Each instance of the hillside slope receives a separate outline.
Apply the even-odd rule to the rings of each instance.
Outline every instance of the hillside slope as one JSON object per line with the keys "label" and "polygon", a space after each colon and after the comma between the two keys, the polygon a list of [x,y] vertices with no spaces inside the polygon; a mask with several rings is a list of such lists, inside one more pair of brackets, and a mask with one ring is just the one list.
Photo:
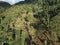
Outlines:
{"label": "hillside slope", "polygon": [[60,30],[60,23],[59,25],[60,21],[60,6],[58,5],[60,5],[59,1],[54,1],[56,0],[52,1],[44,1],[40,0],[42,1],[38,0],[35,0],[31,1],[33,0],[29,1],[27,0],[24,2],[18,3],[14,5],[11,6],[11,5],[3,3],[4,4],[0,3],[0,45],[3,43],[3,44],[6,43],[8,44],[6,45],[10,44],[8,45],[43,45],[45,42],[46,41],[49,43],[46,45],[51,45],[52,43],[52,45],[56,43],[53,41],[60,41],[60,32],[59,34]]}

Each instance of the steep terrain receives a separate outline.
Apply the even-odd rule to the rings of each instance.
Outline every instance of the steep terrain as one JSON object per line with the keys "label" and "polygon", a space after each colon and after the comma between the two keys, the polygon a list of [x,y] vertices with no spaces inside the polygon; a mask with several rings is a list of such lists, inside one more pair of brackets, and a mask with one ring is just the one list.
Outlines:
{"label": "steep terrain", "polygon": [[[27,0],[25,2],[21,2],[11,6],[12,5],[10,5],[6,3],[0,3],[0,45],[6,43],[8,44],[6,45],[10,44],[8,45],[55,45],[55,42],[59,42],[60,40],[60,32],[59,34],[60,30],[60,23],[59,25],[60,21],[60,5],[59,1],[54,1],[56,0],[52,1],[53,0],[49,1],[35,0],[32,1],[32,0],[31,1]],[[59,45],[59,43],[56,44]]]}

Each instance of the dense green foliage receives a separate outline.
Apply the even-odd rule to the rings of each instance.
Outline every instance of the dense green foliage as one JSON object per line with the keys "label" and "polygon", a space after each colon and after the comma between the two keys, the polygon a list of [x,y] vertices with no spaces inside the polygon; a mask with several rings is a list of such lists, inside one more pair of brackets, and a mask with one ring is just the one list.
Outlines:
{"label": "dense green foliage", "polygon": [[[25,2],[21,2],[11,6],[7,4],[5,6],[5,3],[1,4],[3,3],[0,3],[0,45],[3,43],[9,43],[7,44],[6,45],[10,44],[8,45],[42,45],[42,44],[46,45],[50,45],[50,44],[55,45],[55,41],[56,43],[57,39],[60,39],[60,23],[59,25],[60,21],[60,0],[26,0]],[[48,42],[49,44],[46,43]]]}

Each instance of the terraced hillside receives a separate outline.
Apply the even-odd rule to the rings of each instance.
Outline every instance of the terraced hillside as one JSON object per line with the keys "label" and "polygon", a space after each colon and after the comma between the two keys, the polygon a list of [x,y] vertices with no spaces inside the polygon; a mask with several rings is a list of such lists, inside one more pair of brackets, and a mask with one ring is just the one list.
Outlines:
{"label": "terraced hillside", "polygon": [[[48,0],[46,1],[40,0],[36,0],[34,3],[34,0],[32,1],[33,0],[29,1],[27,0],[24,2],[18,3],[14,5],[10,6],[9,4],[7,7],[7,3],[5,6],[5,2],[2,6],[1,4],[3,3],[0,3],[0,45],[2,44],[3,45],[56,45],[54,44],[59,45],[60,44],[60,32],[59,34],[60,30],[60,23],[59,25],[60,21],[60,4],[58,0],[57,1],[55,0],[51,1],[53,0],[49,1]],[[59,43],[57,43],[58,41]]]}

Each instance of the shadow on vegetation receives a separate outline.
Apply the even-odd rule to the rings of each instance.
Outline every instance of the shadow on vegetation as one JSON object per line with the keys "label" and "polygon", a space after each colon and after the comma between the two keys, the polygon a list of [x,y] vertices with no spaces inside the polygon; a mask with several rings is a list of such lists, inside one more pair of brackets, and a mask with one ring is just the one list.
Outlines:
{"label": "shadow on vegetation", "polygon": [[4,43],[1,45],[10,45],[8,43]]}
{"label": "shadow on vegetation", "polygon": [[27,44],[24,45],[31,45],[31,42],[32,38],[29,34],[29,37],[25,39],[25,43]]}
{"label": "shadow on vegetation", "polygon": [[60,42],[60,37],[58,37],[58,42]]}

